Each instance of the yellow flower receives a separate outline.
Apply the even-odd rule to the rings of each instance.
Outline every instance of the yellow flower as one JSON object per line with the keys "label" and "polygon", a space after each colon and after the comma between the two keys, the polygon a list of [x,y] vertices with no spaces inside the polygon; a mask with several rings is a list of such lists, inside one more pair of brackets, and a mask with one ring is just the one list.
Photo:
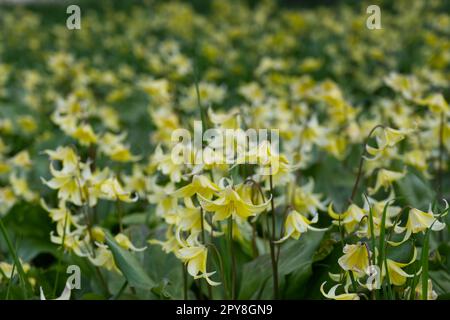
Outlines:
{"label": "yellow flower", "polygon": [[116,177],[110,177],[101,183],[100,189],[101,191],[101,197],[106,199],[115,201],[118,200],[129,203],[134,202],[138,200],[138,196],[136,195],[132,197],[130,192],[125,191],[120,183]]}
{"label": "yellow flower", "polygon": [[58,190],[58,198],[64,200],[72,202],[76,205],[81,206],[83,203],[82,187],[81,182],[79,179],[79,174],[77,170],[71,170],[71,171],[63,169],[59,171],[55,169],[51,163],[50,167],[50,171],[53,176],[51,180],[47,181],[45,179],[41,178],[44,184],[45,184],[52,189]]}
{"label": "yellow flower", "polygon": [[15,173],[14,173],[10,175],[9,180],[12,188],[15,195],[24,199],[29,202],[30,202],[34,201],[37,197],[29,188],[28,184],[26,179],[22,177],[17,177]]}
{"label": "yellow flower", "polygon": [[120,233],[115,236],[116,243],[117,242],[123,249],[139,252],[143,251],[148,247],[139,248],[135,247],[128,237],[122,233]]}
{"label": "yellow flower", "polygon": [[188,273],[196,279],[201,278],[205,278],[208,283],[212,286],[216,286],[220,284],[220,283],[212,281],[209,277],[216,272],[207,273],[206,269],[207,263],[207,248],[201,245],[195,246],[187,246],[182,248],[177,251],[177,257],[183,261],[187,265],[187,269]]}
{"label": "yellow flower", "polygon": [[318,212],[318,210],[325,211],[326,209],[326,202],[320,200],[323,194],[313,193],[314,189],[314,179],[310,178],[307,184],[295,188],[293,198],[293,203],[296,210],[300,212],[311,213],[309,214],[316,215]]}
{"label": "yellow flower", "polygon": [[173,232],[173,227],[169,226],[171,227],[167,228],[166,235],[166,241],[162,241],[154,239],[150,239],[147,243],[161,245],[163,251],[167,253],[172,253],[176,254],[176,253],[180,248],[181,247],[180,243],[175,236]]}
{"label": "yellow flower", "polygon": [[97,143],[98,138],[92,128],[89,124],[85,124],[83,125],[77,126],[74,131],[70,132],[70,134],[73,138],[77,139],[80,144],[82,145],[89,146],[89,145]]}
{"label": "yellow flower", "polygon": [[182,197],[186,198],[191,197],[195,194],[198,194],[207,199],[211,199],[215,192],[219,192],[219,187],[215,183],[210,181],[206,176],[202,175],[194,175],[191,183],[177,190],[173,195],[175,197]]}
{"label": "yellow flower", "polygon": [[324,293],[324,285],[327,283],[325,282],[321,285],[320,290],[321,292],[326,298],[336,300],[360,300],[359,296],[355,293],[348,293],[346,290],[345,293],[336,295],[336,289],[341,285],[339,284],[338,284],[332,287],[328,293]]}
{"label": "yellow flower", "polygon": [[17,200],[17,199],[11,187],[4,187],[0,189],[0,215],[5,215],[15,204]]}
{"label": "yellow flower", "polygon": [[287,217],[285,222],[284,233],[284,237],[275,242],[280,243],[291,237],[297,240],[302,235],[300,234],[305,233],[309,230],[318,231],[323,231],[327,229],[321,229],[310,226],[312,223],[316,223],[318,219],[317,213],[311,221],[301,214],[294,210],[291,210]]}
{"label": "yellow flower", "polygon": [[[415,247],[414,249],[414,253],[412,259],[407,263],[402,263],[396,262],[390,259],[386,259],[389,275],[389,279],[392,284],[397,286],[401,286],[404,285],[408,277],[409,278],[414,277],[414,275],[407,274],[402,268],[403,268],[411,264],[415,261],[417,256],[417,251]],[[384,263],[383,266],[383,277],[386,273],[386,269]]]}
{"label": "yellow flower", "polygon": [[406,173],[404,172],[398,172],[385,169],[380,169],[378,172],[375,187],[373,188],[369,188],[369,192],[370,194],[374,194],[382,187],[383,187],[385,191],[390,187],[391,187],[392,183],[399,180],[404,177]]}
{"label": "yellow flower", "polygon": [[357,226],[368,212],[354,204],[351,204],[345,212],[340,214],[334,212],[332,203],[330,203],[328,207],[328,213],[331,218],[334,219],[333,224],[338,226],[340,225],[344,227],[347,233],[353,232]]}
{"label": "yellow flower", "polygon": [[375,160],[379,158],[387,148],[391,148],[404,139],[405,139],[406,135],[413,130],[401,130],[395,129],[388,127],[383,128],[381,136],[379,135],[376,136],[376,139],[378,147],[373,147],[366,143],[366,150],[368,154],[375,158],[365,158],[368,160]]}
{"label": "yellow flower", "polygon": [[211,107],[208,110],[208,114],[209,118],[213,124],[217,127],[223,128],[226,129],[236,129],[240,128],[240,119],[239,115],[240,113],[239,109],[235,108],[229,110],[228,109],[226,113],[214,113],[214,112]]}
{"label": "yellow flower", "polygon": [[[444,229],[446,225],[438,220],[439,215],[435,215],[431,210],[431,204],[429,210],[430,211],[425,212],[415,208],[409,209],[408,219],[405,227],[395,226],[394,232],[398,233],[402,233],[406,231],[404,238],[399,242],[394,242],[390,241],[389,244],[397,246],[403,243],[409,239],[411,235],[416,233],[423,232],[428,229],[431,228],[432,231],[439,231]],[[448,204],[446,201],[446,207],[443,211],[448,211]]]}
{"label": "yellow flower", "polygon": [[369,265],[369,252],[366,246],[362,243],[358,242],[357,244],[353,245],[346,244],[343,249],[344,255],[339,258],[338,262],[342,269],[348,271],[352,271],[359,277],[363,275],[367,272],[367,268]]}
{"label": "yellow flower", "polygon": [[33,117],[29,116],[20,116],[17,121],[22,130],[29,134],[33,133],[37,130],[38,126],[36,122]]}
{"label": "yellow flower", "polygon": [[12,165],[18,167],[27,168],[31,167],[32,163],[29,153],[27,150],[23,150],[15,155],[14,157],[9,160]]}
{"label": "yellow flower", "polygon": [[55,151],[51,150],[45,150],[44,153],[45,153],[49,156],[50,160],[62,161],[63,169],[66,172],[75,170],[77,168],[79,161],[79,159],[75,152],[72,148],[68,147],[58,147]]}
{"label": "yellow flower", "polygon": [[102,136],[101,141],[103,142],[99,146],[101,151],[108,156],[114,161],[123,162],[129,162],[136,161],[140,159],[140,157],[132,155],[128,147],[123,144],[124,139],[125,139],[127,134],[123,133],[119,135],[115,135],[111,133],[107,133]]}
{"label": "yellow flower", "polygon": [[98,248],[95,249],[95,256],[91,255],[88,256],[89,259],[91,263],[98,267],[102,267],[110,271],[114,271],[120,274],[120,270],[116,266],[112,252],[109,250],[107,246],[97,243]]}
{"label": "yellow flower", "polygon": [[270,202],[270,199],[261,205],[254,205],[249,202],[245,202],[233,188],[231,184],[221,189],[217,194],[218,198],[212,201],[199,195],[200,202],[204,210],[214,213],[213,221],[221,221],[226,219],[231,216],[238,216],[241,218],[245,219],[251,216],[254,216],[263,211],[267,208]]}
{"label": "yellow flower", "polygon": [[430,110],[434,113],[436,113],[440,114],[441,112],[445,114],[449,112],[450,110],[449,106],[445,99],[441,93],[437,93],[431,95],[426,98],[419,101],[419,104],[428,106]]}

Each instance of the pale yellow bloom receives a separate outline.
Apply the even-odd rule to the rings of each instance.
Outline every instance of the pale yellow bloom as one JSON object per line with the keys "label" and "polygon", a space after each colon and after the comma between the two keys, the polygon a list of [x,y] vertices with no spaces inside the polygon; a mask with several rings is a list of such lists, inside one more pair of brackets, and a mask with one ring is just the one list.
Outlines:
{"label": "pale yellow bloom", "polygon": [[324,289],[324,285],[327,283],[325,282],[321,285],[320,290],[321,292],[326,298],[334,300],[360,300],[359,296],[355,293],[350,293],[346,292],[342,294],[336,294],[336,291],[340,284],[338,284],[334,286],[330,289],[328,293],[325,293]]}

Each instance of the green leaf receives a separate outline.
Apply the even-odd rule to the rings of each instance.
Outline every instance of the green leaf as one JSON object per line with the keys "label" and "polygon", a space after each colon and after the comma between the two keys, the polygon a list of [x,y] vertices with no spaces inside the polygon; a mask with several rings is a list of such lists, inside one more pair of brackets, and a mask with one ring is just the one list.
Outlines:
{"label": "green leaf", "polygon": [[[290,296],[291,294],[304,285],[312,273],[311,269],[314,253],[318,247],[323,237],[324,232],[308,232],[301,237],[298,241],[291,240],[285,245],[281,249],[279,265],[280,291],[285,293],[284,295]],[[239,294],[239,299],[271,299],[273,294],[271,259],[269,255],[265,254],[244,265],[242,273],[242,281]],[[295,278],[295,283],[290,280]]]}
{"label": "green leaf", "polygon": [[435,197],[435,193],[432,189],[428,182],[425,181],[418,176],[414,174],[407,174],[404,178],[396,182],[399,191],[398,196],[404,198],[405,203],[417,208],[427,209],[429,205]]}
{"label": "green leaf", "polygon": [[121,271],[126,279],[129,281],[130,286],[150,290],[156,286],[154,281],[148,275],[140,264],[137,259],[133,254],[126,250],[121,247],[117,243],[108,231],[105,231],[106,235],[106,242],[114,257],[115,262],[117,266]]}

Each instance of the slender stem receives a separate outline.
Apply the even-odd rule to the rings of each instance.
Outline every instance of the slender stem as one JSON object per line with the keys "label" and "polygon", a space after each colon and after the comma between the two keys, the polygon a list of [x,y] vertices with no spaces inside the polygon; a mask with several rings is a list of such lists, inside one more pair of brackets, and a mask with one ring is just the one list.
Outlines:
{"label": "slender stem", "polygon": [[[14,263],[13,266],[10,276],[7,289],[6,296],[5,300],[8,300],[9,298],[10,289],[13,281],[13,277],[15,272],[15,268],[16,266]],[[6,279],[6,274],[5,277]],[[3,274],[3,271],[2,272]]]}
{"label": "slender stem", "polygon": [[183,298],[184,300],[188,300],[188,293],[187,276],[187,268],[185,264],[183,263],[181,263],[183,279]]}
{"label": "slender stem", "polygon": [[112,296],[110,300],[116,300],[120,297],[127,287],[128,285],[128,281],[126,280],[122,286],[116,294],[113,297]]}
{"label": "slender stem", "polygon": [[225,281],[225,275],[223,261],[219,251],[216,246],[212,243],[209,243],[207,246],[213,249],[214,252],[217,258],[219,265],[220,272],[221,276],[221,280],[224,285],[224,291],[226,295],[226,298],[229,299],[229,292],[227,284],[227,281]]}
{"label": "slender stem", "polygon": [[[60,271],[62,259],[62,257],[59,257],[58,260],[57,272],[54,286],[53,291],[53,295],[56,299],[56,292],[59,280],[60,275]],[[66,213],[64,221],[64,227],[61,246],[62,250],[62,255],[64,255],[64,248],[66,235],[66,231],[68,218],[69,213]]]}
{"label": "slender stem", "polygon": [[123,233],[123,221],[122,223],[123,217],[123,211],[122,206],[120,200],[117,200],[116,205],[118,215],[119,227],[120,232]]}
{"label": "slender stem", "polygon": [[377,128],[384,128],[384,126],[382,125],[376,125],[370,132],[363,144],[363,150],[360,159],[358,171],[355,182],[354,186],[353,187],[350,202],[353,201],[354,198],[356,194],[361,177],[362,173],[362,170],[364,162],[364,157],[366,150],[366,146],[370,138]]}
{"label": "slender stem", "polygon": [[256,218],[255,221],[251,222],[252,230],[252,248],[253,256],[255,259],[258,255],[258,251],[256,243]]}
{"label": "slender stem", "polygon": [[279,297],[278,278],[278,262],[275,255],[275,242],[274,244],[275,238],[275,211],[274,200],[273,183],[272,174],[270,174],[269,179],[270,188],[271,196],[271,210],[272,228],[272,232],[269,239],[270,243],[270,253],[272,266],[273,278],[273,287],[274,299],[278,299]]}
{"label": "slender stem", "polygon": [[438,173],[438,185],[437,187],[439,200],[440,199],[442,198],[442,184],[443,166],[444,146],[443,136],[444,126],[444,112],[441,112],[440,122],[439,135],[439,152]]}
{"label": "slender stem", "polygon": [[20,277],[21,280],[24,287],[24,293],[26,300],[27,298],[27,290],[31,291],[32,293],[32,289],[30,284],[25,273],[22,265],[10,240],[6,229],[3,223],[2,219],[0,219],[0,230],[6,242],[9,251],[13,258],[15,264],[18,270]]}
{"label": "slender stem", "polygon": [[[202,207],[200,207],[200,211],[201,229],[201,236],[203,245],[207,246],[206,245],[206,240],[204,224],[204,212]],[[212,290],[211,286],[207,283],[206,284],[209,298],[212,299]]]}
{"label": "slender stem", "polygon": [[232,215],[231,215],[228,220],[228,237],[230,250],[231,264],[231,299],[234,300],[236,299],[236,262],[234,249],[233,242],[233,224]]}

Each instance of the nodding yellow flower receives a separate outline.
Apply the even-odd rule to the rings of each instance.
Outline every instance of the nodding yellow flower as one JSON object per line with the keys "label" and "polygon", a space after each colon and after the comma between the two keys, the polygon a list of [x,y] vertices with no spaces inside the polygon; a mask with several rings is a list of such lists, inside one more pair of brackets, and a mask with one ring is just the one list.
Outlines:
{"label": "nodding yellow flower", "polygon": [[137,193],[133,198],[130,192],[125,191],[120,183],[116,177],[110,177],[101,183],[101,187],[100,188],[103,198],[114,201],[118,200],[129,203],[134,202],[138,200]]}
{"label": "nodding yellow flower", "polygon": [[393,72],[388,75],[388,76],[384,78],[385,83],[392,89],[397,92],[400,92],[403,96],[405,98],[409,100],[414,100],[418,99],[421,95],[423,91],[423,87],[419,81],[416,76],[410,75],[404,75]]}
{"label": "nodding yellow flower", "polygon": [[58,147],[55,151],[51,150],[45,150],[44,153],[45,153],[49,156],[50,160],[58,161],[62,161],[63,170],[67,172],[72,171],[76,169],[79,163],[79,158],[73,149],[69,147]]}
{"label": "nodding yellow flower", "polygon": [[51,180],[47,181],[45,179],[41,178],[44,184],[45,184],[52,189],[58,190],[58,198],[64,200],[69,201],[79,206],[83,204],[82,183],[79,178],[79,174],[78,170],[66,170],[63,166],[63,169],[59,170],[54,169],[53,165],[50,163],[50,171],[53,176]]}
{"label": "nodding yellow flower", "polygon": [[[191,233],[199,233],[202,229],[202,225],[200,207],[196,207],[193,202],[191,198],[184,198],[184,206],[180,206],[177,208],[176,215],[177,219],[176,224],[181,231],[191,231]],[[203,228],[208,231],[212,231],[210,226],[205,218],[203,218]]]}
{"label": "nodding yellow flower", "polygon": [[209,277],[216,272],[206,272],[207,262],[207,249],[202,245],[197,245],[195,246],[189,246],[183,247],[177,251],[176,256],[181,260],[187,265],[187,269],[188,273],[196,279],[201,278],[205,278],[208,283],[212,286],[220,285],[220,283],[212,281]]}
{"label": "nodding yellow flower", "polygon": [[382,221],[382,217],[384,209],[386,208],[385,228],[389,228],[393,226],[392,218],[396,217],[401,211],[401,207],[390,205],[386,207],[386,204],[395,197],[392,191],[387,199],[380,201],[378,201],[369,197],[364,199],[364,211],[367,212],[367,219],[365,219],[361,222],[360,227],[357,231],[357,236],[361,238],[365,237],[370,239],[372,235],[371,224],[369,220],[369,215],[370,209],[372,212],[373,226],[374,228],[373,233],[375,237],[379,236],[381,231]]}
{"label": "nodding yellow flower", "polygon": [[328,293],[325,293],[324,289],[324,285],[327,283],[325,282],[321,285],[320,290],[321,292],[326,298],[334,300],[360,300],[360,297],[355,293],[348,293],[347,289],[343,294],[336,294],[336,291],[340,284],[338,284],[334,286],[330,289]]}
{"label": "nodding yellow flower", "polygon": [[38,125],[32,116],[20,116],[17,121],[19,125],[23,131],[29,134],[33,133],[37,130],[38,126]]}
{"label": "nodding yellow flower", "polygon": [[[416,260],[417,256],[417,251],[415,247],[414,246],[414,251],[412,259],[409,262],[405,263],[401,263],[394,261],[390,259],[386,259],[389,276],[389,280],[393,285],[400,286],[404,285],[408,277],[409,278],[414,277],[414,275],[408,274],[401,268],[403,268],[411,264]],[[382,271],[383,277],[386,273],[386,268],[384,264],[383,265],[383,273]]]}
{"label": "nodding yellow flower", "polygon": [[140,87],[153,99],[154,99],[156,104],[164,104],[170,102],[171,98],[170,89],[170,84],[168,80],[164,79],[148,79],[140,82]]}
{"label": "nodding yellow flower", "polygon": [[441,93],[437,93],[431,95],[424,99],[422,99],[418,100],[419,104],[428,106],[428,107],[433,113],[437,113],[440,114],[441,112],[445,114],[449,112],[450,112],[450,110],[449,106],[444,97]]}
{"label": "nodding yellow flower", "polygon": [[86,234],[82,239],[83,230],[79,229],[75,229],[74,231],[69,231],[63,232],[63,228],[57,228],[57,235],[52,231],[50,234],[50,238],[51,242],[59,245],[63,245],[64,249],[70,252],[74,252],[77,256],[84,257],[90,256],[89,255],[90,250],[88,246],[89,238]]}
{"label": "nodding yellow flower", "polygon": [[91,126],[88,124],[84,124],[77,126],[71,133],[70,131],[70,136],[71,136],[77,140],[81,145],[88,146],[97,143],[98,138]]}
{"label": "nodding yellow flower", "polygon": [[147,247],[138,248],[133,245],[133,244],[127,236],[122,233],[120,233],[115,236],[115,237],[116,242],[124,249],[139,252],[146,250]]}
{"label": "nodding yellow flower", "polygon": [[364,244],[360,242],[356,244],[352,245],[346,244],[343,249],[344,255],[339,258],[338,262],[342,269],[348,271],[352,271],[358,277],[363,276],[367,271],[369,264],[369,252],[370,252]]}
{"label": "nodding yellow flower", "polygon": [[175,213],[177,206],[177,198],[171,196],[174,192],[175,188],[173,184],[169,182],[166,186],[161,186],[156,183],[156,178],[152,177],[149,181],[148,189],[150,193],[147,197],[147,200],[152,204],[156,204],[156,216],[167,218],[168,215],[172,215]]}
{"label": "nodding yellow flower", "polygon": [[359,207],[355,204],[351,204],[346,211],[340,214],[336,213],[333,209],[333,205],[331,202],[328,207],[328,213],[330,217],[334,220],[332,223],[338,226],[343,226],[348,234],[349,233],[353,232],[363,218],[367,215],[367,211]]}
{"label": "nodding yellow flower", "polygon": [[167,253],[172,253],[176,254],[176,253],[181,247],[180,243],[173,233],[173,226],[169,226],[167,229],[166,234],[165,233],[166,240],[164,241],[153,239],[148,240],[148,243],[153,244],[161,245],[163,251]]}
{"label": "nodding yellow flower", "polygon": [[225,113],[216,113],[212,110],[211,106],[208,110],[208,114],[209,118],[213,124],[217,127],[223,128],[226,129],[236,129],[240,128],[241,124],[240,123],[240,115],[239,117],[240,112],[239,109],[235,108],[229,110]]}
{"label": "nodding yellow flower", "polygon": [[5,214],[14,206],[18,199],[16,197],[11,187],[4,187],[0,189],[0,216]]}
{"label": "nodding yellow flower", "polygon": [[375,160],[379,158],[387,148],[391,148],[404,139],[405,139],[406,135],[413,130],[401,130],[395,129],[388,127],[383,128],[381,136],[379,135],[376,136],[376,139],[378,147],[373,147],[366,143],[366,150],[368,154],[375,158],[365,158],[368,160]]}
{"label": "nodding yellow flower", "polygon": [[175,197],[191,198],[194,194],[198,194],[207,199],[211,199],[215,193],[220,190],[218,186],[213,182],[209,180],[206,176],[202,175],[194,175],[191,183],[177,190],[173,195]]}
{"label": "nodding yellow flower", "polygon": [[320,209],[320,211],[326,211],[326,201],[321,201],[322,194],[314,193],[314,181],[311,177],[306,184],[299,187],[295,187],[293,197],[293,204],[296,210],[300,212],[310,213],[312,215],[316,215]]}
{"label": "nodding yellow flower", "polygon": [[257,164],[259,166],[257,169],[256,174],[267,181],[269,180],[269,176],[272,176],[274,185],[287,183],[291,177],[291,171],[295,170],[298,167],[290,165],[288,160],[285,155],[278,153],[275,147],[275,145],[268,141],[263,141],[260,143],[250,147],[249,151],[245,153],[245,157],[241,157],[236,160],[236,164],[243,163]]}
{"label": "nodding yellow flower", "polygon": [[[395,226],[394,231],[397,233],[402,233],[406,231],[404,238],[399,242],[395,242],[389,241],[389,244],[393,246],[397,246],[403,243],[409,239],[411,235],[416,233],[423,232],[430,228],[434,231],[439,231],[445,228],[446,225],[438,220],[439,215],[435,214],[431,211],[431,204],[428,213],[415,208],[410,209],[408,215],[408,219],[405,227]],[[446,206],[444,212],[448,210],[448,204],[445,200]]]}
{"label": "nodding yellow flower", "polygon": [[97,247],[95,250],[95,255],[89,255],[88,257],[91,263],[98,267],[102,267],[110,271],[114,271],[118,273],[121,273],[119,269],[117,267],[115,263],[114,258],[112,253],[107,246],[99,243],[97,243]]}
{"label": "nodding yellow flower", "polygon": [[226,219],[231,216],[238,216],[241,218],[245,219],[251,216],[254,216],[263,211],[270,205],[270,199],[264,203],[259,205],[254,205],[250,202],[245,202],[233,188],[231,184],[220,190],[217,194],[218,198],[212,201],[203,197],[198,195],[201,205],[205,211],[214,212],[213,221],[221,221]]}
{"label": "nodding yellow flower", "polygon": [[53,222],[56,222],[61,229],[61,234],[66,222],[66,228],[70,229],[70,226],[74,225],[77,228],[84,228],[78,224],[78,217],[72,215],[70,211],[66,206],[66,202],[63,200],[59,201],[58,207],[54,208],[49,208],[44,199],[41,199],[40,202],[42,208],[49,213],[49,215]]}
{"label": "nodding yellow flower", "polygon": [[31,202],[37,199],[37,195],[29,189],[29,187],[27,181],[24,177],[17,177],[16,173],[14,173],[10,175],[9,180],[12,188],[15,195],[24,199],[29,202]]}
{"label": "nodding yellow flower", "polygon": [[120,129],[120,125],[119,116],[116,110],[110,107],[102,107],[98,109],[98,115],[107,128],[114,131],[118,131]]}
{"label": "nodding yellow flower", "polygon": [[375,187],[373,188],[369,188],[369,192],[370,194],[374,194],[382,187],[383,187],[385,191],[390,187],[391,187],[393,182],[397,181],[404,177],[407,174],[404,172],[398,172],[385,169],[380,169],[378,172]]}
{"label": "nodding yellow flower", "polygon": [[323,229],[317,228],[310,226],[311,224],[316,223],[318,219],[317,213],[311,221],[301,214],[294,210],[291,210],[288,214],[286,218],[284,230],[284,237],[275,242],[280,243],[286,240],[290,237],[294,238],[294,239],[298,240],[302,233],[306,233],[308,230],[317,231],[323,231],[327,229]]}
{"label": "nodding yellow flower", "polygon": [[141,158],[138,156],[133,156],[130,151],[128,147],[123,144],[123,142],[127,135],[127,133],[123,133],[119,135],[115,135],[111,133],[107,133],[103,135],[101,140],[102,142],[99,146],[101,151],[108,156],[114,161],[121,162],[133,162],[138,160]]}
{"label": "nodding yellow flower", "polygon": [[162,147],[158,145],[152,157],[151,161],[155,163],[158,169],[165,175],[169,176],[172,182],[177,183],[181,181],[182,173],[183,168],[182,163],[177,163],[174,158],[171,154],[164,154]]}
{"label": "nodding yellow flower", "polygon": [[146,195],[147,183],[148,177],[144,174],[144,170],[142,166],[137,164],[134,164],[132,170],[132,174],[130,175],[125,175],[124,174],[123,179],[125,186],[125,188],[129,191],[134,191],[138,193],[140,197],[145,197]]}
{"label": "nodding yellow flower", "polygon": [[431,177],[427,170],[428,169],[427,156],[427,152],[424,150],[415,149],[405,153],[403,156],[403,159],[406,164],[416,168],[423,173],[426,178],[430,178]]}
{"label": "nodding yellow flower", "polygon": [[14,166],[24,168],[30,168],[32,164],[29,153],[27,150],[23,150],[18,153],[8,161]]}

